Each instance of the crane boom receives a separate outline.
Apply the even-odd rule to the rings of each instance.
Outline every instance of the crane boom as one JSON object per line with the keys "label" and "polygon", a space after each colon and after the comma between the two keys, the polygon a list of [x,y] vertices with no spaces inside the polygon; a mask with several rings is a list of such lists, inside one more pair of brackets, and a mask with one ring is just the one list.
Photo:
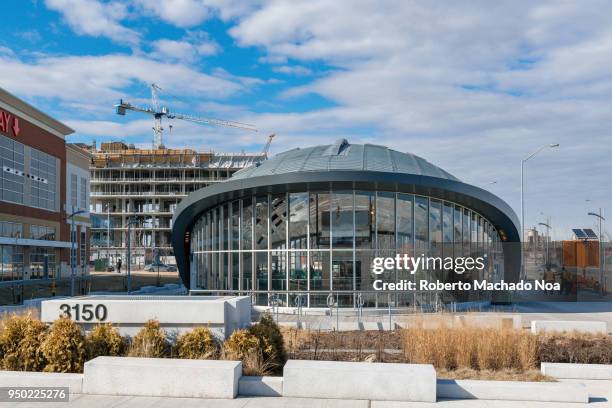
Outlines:
{"label": "crane boom", "polygon": [[163,146],[162,139],[163,130],[162,123],[162,118],[185,120],[196,123],[227,127],[258,132],[255,126],[243,123],[218,119],[206,118],[178,113],[171,113],[168,108],[164,106],[160,106],[157,91],[162,89],[155,84],[151,84],[151,97],[152,107],[145,107],[133,105],[121,99],[115,106],[117,115],[125,115],[128,110],[148,114],[154,116],[153,139],[153,148],[157,149]]}

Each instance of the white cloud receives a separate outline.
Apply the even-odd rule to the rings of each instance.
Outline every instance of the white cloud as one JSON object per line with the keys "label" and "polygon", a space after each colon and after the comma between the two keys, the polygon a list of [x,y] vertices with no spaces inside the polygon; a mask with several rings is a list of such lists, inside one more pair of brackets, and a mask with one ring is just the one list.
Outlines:
{"label": "white cloud", "polygon": [[[243,46],[256,46],[279,60],[316,61],[339,68],[305,85],[283,91],[282,96],[298,97],[312,92],[336,103],[338,107],[303,113],[257,115],[252,120],[285,134],[276,140],[273,149],[310,144],[315,135],[328,135],[328,142],[339,134],[352,135],[351,141],[372,141],[421,155],[467,181],[491,189],[518,210],[520,159],[543,143],[560,142],[561,149],[541,155],[529,163],[526,186],[526,226],[537,224],[540,211],[552,216],[560,233],[587,221],[584,215],[584,197],[596,195],[599,200],[612,199],[611,193],[598,187],[606,183],[604,175],[612,172],[610,138],[612,131],[612,80],[608,71],[612,61],[612,15],[600,11],[606,9],[606,1],[570,2],[443,2],[434,6],[428,3],[312,0],[308,2],[277,1],[268,3],[238,21],[229,33]],[[491,178],[499,181],[494,187],[487,187]]]}
{"label": "white cloud", "polygon": [[64,21],[78,34],[99,37],[107,37],[115,42],[132,46],[137,46],[140,40],[140,34],[133,30],[124,26],[119,22],[127,16],[127,7],[122,3],[113,1],[106,3],[102,3],[96,0],[44,0],[47,7],[62,14]]}
{"label": "white cloud", "polygon": [[196,26],[213,17],[218,17],[224,20],[233,19],[245,15],[259,5],[260,0],[166,0],[162,1],[140,0],[131,0],[149,15],[153,15],[162,20],[177,27],[188,28]]}
{"label": "white cloud", "polygon": [[107,104],[125,96],[126,88],[139,83],[146,86],[151,83],[155,83],[174,94],[181,94],[187,97],[199,97],[222,98],[246,90],[250,82],[246,80],[241,82],[239,77],[227,78],[207,74],[181,64],[161,62],[141,57],[121,54],[97,56],[78,56],[62,57],[42,56],[31,62],[24,62],[18,59],[0,54],[0,85],[22,96],[52,98],[61,101],[75,102],[94,101],[100,104]]}
{"label": "white cloud", "polygon": [[220,46],[214,41],[210,40],[207,33],[199,31],[190,31],[183,39],[179,40],[162,39],[154,41],[151,45],[153,49],[152,56],[159,59],[168,59],[172,60],[192,63],[197,61],[203,57],[214,55],[220,51]]}
{"label": "white cloud", "polygon": [[206,5],[204,1],[196,0],[170,0],[160,1],[136,0],[135,2],[147,12],[169,23],[183,28],[192,27],[201,23],[211,17],[210,10]]}
{"label": "white cloud", "polygon": [[281,73],[289,75],[303,76],[312,75],[312,70],[306,67],[301,66],[297,65],[282,65],[284,66],[274,67],[271,69],[275,72]]}

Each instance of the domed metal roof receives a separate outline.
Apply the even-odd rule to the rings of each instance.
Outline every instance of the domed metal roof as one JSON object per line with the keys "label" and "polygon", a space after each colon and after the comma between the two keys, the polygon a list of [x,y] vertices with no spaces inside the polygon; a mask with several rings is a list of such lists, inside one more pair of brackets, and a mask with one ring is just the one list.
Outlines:
{"label": "domed metal roof", "polygon": [[330,145],[323,145],[306,148],[297,148],[279,154],[270,159],[246,168],[235,173],[231,179],[243,179],[262,176],[268,176],[296,172],[323,171],[364,171],[401,173],[415,175],[420,175],[458,181],[456,177],[418,156],[393,150],[383,146],[370,144],[351,144],[345,139],[341,139]]}

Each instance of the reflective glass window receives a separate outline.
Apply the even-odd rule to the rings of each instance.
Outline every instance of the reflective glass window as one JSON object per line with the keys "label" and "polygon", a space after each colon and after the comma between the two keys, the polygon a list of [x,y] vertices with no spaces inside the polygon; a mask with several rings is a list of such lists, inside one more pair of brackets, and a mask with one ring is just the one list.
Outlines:
{"label": "reflective glass window", "polygon": [[270,220],[270,233],[271,249],[286,248],[287,216],[288,213],[287,208],[287,203],[286,194],[271,195]]}
{"label": "reflective glass window", "polygon": [[356,248],[375,248],[375,228],[376,212],[375,197],[374,193],[365,191],[357,191],[355,195],[355,244]]}
{"label": "reflective glass window", "polygon": [[338,191],[333,193],[331,210],[332,228],[332,234],[333,238],[332,245],[335,248],[353,248],[353,191],[347,192]]}
{"label": "reflective glass window", "polygon": [[413,243],[413,196],[406,194],[398,194],[397,199],[397,249],[403,253],[412,253]]}
{"label": "reflective glass window", "polygon": [[378,192],[376,202],[377,240],[378,250],[384,250],[395,248],[395,194],[388,192]]}
{"label": "reflective glass window", "polygon": [[289,247],[293,249],[306,249],[307,247],[308,210],[308,193],[291,193],[289,196]]}
{"label": "reflective glass window", "polygon": [[255,249],[268,249],[268,196],[261,196],[257,197],[255,207],[255,228],[254,226],[255,240],[254,245]]}

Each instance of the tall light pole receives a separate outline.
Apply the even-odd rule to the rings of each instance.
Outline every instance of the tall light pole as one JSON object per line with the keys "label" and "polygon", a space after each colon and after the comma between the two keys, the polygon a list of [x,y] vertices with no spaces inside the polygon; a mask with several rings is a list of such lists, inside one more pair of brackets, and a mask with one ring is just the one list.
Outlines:
{"label": "tall light pole", "polygon": [[546,148],[554,148],[559,147],[559,143],[549,144],[543,145],[531,154],[521,161],[521,186],[520,190],[521,194],[521,231],[520,235],[521,251],[521,274],[523,279],[525,279],[526,275],[524,257],[524,244],[523,246],[525,228],[524,217],[524,164],[540,152]]}
{"label": "tall light pole", "polygon": [[74,218],[75,216],[87,212],[84,210],[73,211],[71,214],[66,217],[71,220],[71,229],[70,234],[71,250],[70,254],[71,272],[71,296],[75,296],[75,272],[76,250],[75,246],[76,236],[75,222]]}
{"label": "tall light pole", "polygon": [[605,219],[602,215],[602,210],[603,209],[599,208],[599,214],[592,212],[588,212],[588,215],[593,216],[599,219],[599,258],[600,256],[599,263],[599,273],[600,295],[603,296],[604,294],[604,286],[603,282],[605,261],[605,254],[603,254],[603,238],[604,240],[603,231],[603,223]]}

